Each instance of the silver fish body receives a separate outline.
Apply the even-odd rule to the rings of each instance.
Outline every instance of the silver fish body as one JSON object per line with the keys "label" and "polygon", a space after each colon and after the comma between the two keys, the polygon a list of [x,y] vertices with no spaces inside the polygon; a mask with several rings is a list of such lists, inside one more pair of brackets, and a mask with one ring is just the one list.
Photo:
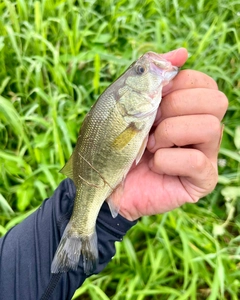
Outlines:
{"label": "silver fish body", "polygon": [[105,91],[99,98],[85,118],[78,137],[77,143],[71,157],[62,170],[63,173],[72,179],[76,187],[76,192],[73,213],[61,240],[54,257],[51,269],[52,273],[64,272],[72,269],[76,270],[79,264],[79,259],[82,254],[84,271],[87,275],[94,271],[98,258],[97,234],[95,229],[98,213],[103,203],[107,198],[113,217],[117,215],[119,207],[114,200],[123,190],[124,179],[134,162],[138,163],[145,149],[149,132],[155,119],[162,95],[162,87],[175,77],[178,72],[177,68],[157,54],[152,52],[148,52],[142,56],[135,62],[111,85]]}

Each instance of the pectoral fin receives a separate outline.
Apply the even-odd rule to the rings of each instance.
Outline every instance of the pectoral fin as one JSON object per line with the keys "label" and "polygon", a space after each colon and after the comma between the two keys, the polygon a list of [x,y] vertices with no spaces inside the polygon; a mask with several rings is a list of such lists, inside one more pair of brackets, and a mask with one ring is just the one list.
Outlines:
{"label": "pectoral fin", "polygon": [[117,149],[115,150],[120,150],[124,148],[136,135],[139,131],[139,130],[135,125],[134,123],[130,123],[130,125],[116,137],[112,144],[113,148]]}
{"label": "pectoral fin", "polygon": [[72,161],[72,154],[71,156],[65,165],[59,172],[65,175],[71,179],[73,180],[73,176]]}
{"label": "pectoral fin", "polygon": [[141,148],[140,148],[135,161],[137,166],[137,164],[138,164],[143,155],[145,151],[148,140],[148,134],[143,141],[142,146],[141,144]]}

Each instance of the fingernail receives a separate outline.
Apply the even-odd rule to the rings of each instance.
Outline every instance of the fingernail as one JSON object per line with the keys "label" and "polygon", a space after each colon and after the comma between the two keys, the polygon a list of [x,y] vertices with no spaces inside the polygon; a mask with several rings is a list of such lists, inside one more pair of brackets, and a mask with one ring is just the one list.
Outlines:
{"label": "fingernail", "polygon": [[148,143],[147,147],[150,149],[152,149],[155,145],[155,139],[154,134],[152,134],[149,136]]}

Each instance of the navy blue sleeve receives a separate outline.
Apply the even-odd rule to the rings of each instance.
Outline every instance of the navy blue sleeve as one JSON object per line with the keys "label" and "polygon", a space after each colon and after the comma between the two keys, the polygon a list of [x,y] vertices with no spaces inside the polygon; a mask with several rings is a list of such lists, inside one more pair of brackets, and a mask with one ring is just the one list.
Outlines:
{"label": "navy blue sleeve", "polygon": [[[51,274],[50,269],[52,260],[64,230],[70,218],[72,212],[75,193],[75,188],[73,183],[70,179],[66,179],[58,187],[52,197],[44,201],[40,208],[38,209],[21,223],[10,230],[4,237],[0,239],[0,299],[4,300],[41,299],[71,299],[75,291],[84,281],[87,278],[83,271],[82,262],[81,258],[77,270],[59,274]],[[99,253],[99,263],[95,273],[101,272],[114,255],[115,251],[114,243],[121,240],[126,233],[135,223],[127,220],[119,215],[114,219],[112,217],[107,204],[105,202],[100,211],[97,221],[98,247]]]}

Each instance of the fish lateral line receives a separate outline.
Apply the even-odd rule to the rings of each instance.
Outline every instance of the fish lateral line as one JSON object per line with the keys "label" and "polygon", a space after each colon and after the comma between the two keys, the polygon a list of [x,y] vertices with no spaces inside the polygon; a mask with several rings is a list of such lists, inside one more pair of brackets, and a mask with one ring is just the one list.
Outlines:
{"label": "fish lateral line", "polygon": [[[111,186],[100,173],[87,159],[82,156],[80,152],[78,152],[78,155],[93,169],[100,177],[103,181],[105,186],[106,183],[112,191],[114,190]],[[88,184],[94,186],[98,188],[102,187],[101,186],[93,184],[94,183],[90,183],[85,179],[79,175],[79,177],[83,180]]]}
{"label": "fish lateral line", "polygon": [[101,185],[97,185],[93,183],[91,183],[85,179],[80,175],[77,176],[82,180],[88,185],[92,187],[98,188],[102,188],[102,186]]}

